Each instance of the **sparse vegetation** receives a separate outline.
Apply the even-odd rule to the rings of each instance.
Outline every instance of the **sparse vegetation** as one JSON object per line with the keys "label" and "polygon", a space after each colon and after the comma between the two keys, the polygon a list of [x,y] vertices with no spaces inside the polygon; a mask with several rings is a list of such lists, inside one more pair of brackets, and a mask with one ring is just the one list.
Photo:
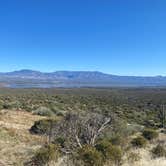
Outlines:
{"label": "sparse vegetation", "polygon": [[134,164],[134,163],[139,161],[141,158],[139,153],[134,152],[130,152],[127,157],[127,158],[129,162],[129,163]]}
{"label": "sparse vegetation", "polygon": [[154,158],[161,157],[166,157],[166,150],[164,146],[159,144],[157,146],[152,149],[152,154]]}
{"label": "sparse vegetation", "polygon": [[[164,89],[160,90],[148,89],[95,89],[86,88],[82,89],[8,89],[0,89],[0,125],[2,126],[0,130],[0,148],[5,147],[1,142],[6,142],[5,145],[9,150],[2,150],[0,154],[0,159],[7,165],[22,165],[28,161],[41,162],[46,165],[51,160],[57,161],[59,154],[62,159],[60,165],[67,166],[63,162],[68,159],[67,163],[71,166],[91,166],[123,165],[127,162],[131,165],[135,166],[136,163],[142,163],[145,158],[143,152],[152,160],[150,154],[155,158],[155,160],[165,156],[165,147],[160,145],[157,146],[157,142],[163,142],[166,138],[165,132],[159,133],[160,129],[163,125],[161,114],[161,106],[166,100],[166,93]],[[18,145],[22,151],[18,154]],[[10,163],[6,158],[10,158]],[[57,147],[52,149],[51,147]]]}

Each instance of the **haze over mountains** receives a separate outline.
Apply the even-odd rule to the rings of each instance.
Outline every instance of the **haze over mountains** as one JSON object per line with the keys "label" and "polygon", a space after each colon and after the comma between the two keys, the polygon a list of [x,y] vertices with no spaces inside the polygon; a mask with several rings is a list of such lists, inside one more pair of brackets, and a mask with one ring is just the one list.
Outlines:
{"label": "haze over mountains", "polygon": [[158,76],[150,77],[128,76],[122,76],[107,74],[100,72],[94,71],[58,71],[49,73],[39,72],[41,71],[25,70],[19,70],[21,71],[8,72],[4,73],[0,73],[0,86],[2,87],[19,88],[42,88],[63,87],[145,87],[162,86],[166,86],[166,77]]}

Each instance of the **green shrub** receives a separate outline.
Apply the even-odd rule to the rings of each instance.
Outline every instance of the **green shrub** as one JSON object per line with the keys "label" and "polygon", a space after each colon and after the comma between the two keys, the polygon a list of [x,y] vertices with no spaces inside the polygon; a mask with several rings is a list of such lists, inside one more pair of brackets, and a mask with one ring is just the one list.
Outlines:
{"label": "green shrub", "polygon": [[45,134],[49,134],[51,125],[55,125],[57,122],[57,120],[55,119],[41,119],[43,120],[36,121],[32,127],[31,126],[30,132],[33,134],[37,134],[41,135]]}
{"label": "green shrub", "polygon": [[142,134],[144,137],[145,138],[149,140],[152,140],[157,138],[159,134],[158,133],[158,132],[152,129],[145,129]]}
{"label": "green shrub", "polygon": [[33,112],[34,115],[47,116],[54,116],[55,115],[49,108],[45,107],[40,107],[34,111]]}
{"label": "green shrub", "polygon": [[4,103],[2,107],[4,108],[2,109],[12,109],[12,106],[8,103]]}
{"label": "green shrub", "polygon": [[146,146],[147,142],[145,138],[141,136],[139,136],[135,138],[131,141],[131,144],[135,147],[142,148]]}
{"label": "green shrub", "polygon": [[163,146],[159,145],[158,145],[152,149],[152,154],[154,158],[161,157],[166,157],[166,150]]}
{"label": "green shrub", "polygon": [[85,145],[84,147],[78,150],[78,160],[82,160],[85,166],[103,166],[104,164],[102,156],[102,154],[93,147],[88,145]]}
{"label": "green shrub", "polygon": [[43,166],[50,162],[51,161],[55,161],[55,163],[58,159],[60,155],[59,148],[58,146],[54,144],[49,144],[51,145],[48,145],[39,149],[35,154],[31,161],[32,164],[36,166]]}
{"label": "green shrub", "polygon": [[109,154],[112,148],[112,144],[108,141],[106,140],[102,140],[100,141],[99,141],[95,147],[97,150],[103,154],[103,157],[105,160],[109,159],[110,155],[111,154]]}
{"label": "green shrub", "polygon": [[122,152],[120,148],[116,146],[112,146],[109,153],[110,157],[109,157],[111,161],[115,163],[115,165],[120,165],[120,164],[122,161]]}
{"label": "green shrub", "polygon": [[105,140],[100,141],[96,146],[96,149],[100,152],[102,153],[104,161],[107,161],[108,160],[116,164],[120,164],[122,160],[122,153],[121,149],[117,146],[112,145],[109,141]]}
{"label": "green shrub", "polygon": [[0,106],[0,110],[4,109],[3,105],[1,103]]}

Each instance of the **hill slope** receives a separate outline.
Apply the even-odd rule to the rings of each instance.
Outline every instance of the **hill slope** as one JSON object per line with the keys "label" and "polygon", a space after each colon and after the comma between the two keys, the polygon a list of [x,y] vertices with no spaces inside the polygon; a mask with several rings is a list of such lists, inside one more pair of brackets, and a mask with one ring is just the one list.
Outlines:
{"label": "hill slope", "polygon": [[11,165],[22,166],[25,161],[30,158],[33,153],[36,149],[40,148],[44,140],[45,139],[38,136],[32,135],[29,132],[29,130],[34,123],[34,121],[36,121],[40,119],[42,119],[42,117],[34,115],[30,113],[22,111],[1,110],[0,113],[1,114],[0,121],[0,127],[1,125],[0,132],[0,166],[7,166]]}

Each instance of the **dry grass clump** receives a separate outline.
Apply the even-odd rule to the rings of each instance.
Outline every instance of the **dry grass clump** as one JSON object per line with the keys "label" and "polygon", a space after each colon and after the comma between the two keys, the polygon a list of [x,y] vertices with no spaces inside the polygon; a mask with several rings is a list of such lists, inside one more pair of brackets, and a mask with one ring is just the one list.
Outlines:
{"label": "dry grass clump", "polygon": [[145,138],[141,136],[137,136],[139,137],[134,138],[131,142],[132,145],[137,148],[144,148],[146,146],[147,142]]}
{"label": "dry grass clump", "polygon": [[29,162],[25,163],[25,165],[30,166],[34,165],[37,166],[44,166],[48,164],[52,161],[57,162],[60,156],[60,150],[58,145],[52,144],[48,144],[50,145],[46,145],[37,150],[32,158]]}
{"label": "dry grass clump", "polygon": [[166,148],[162,145],[159,144],[152,149],[152,154],[154,158],[165,157],[166,157]]}

